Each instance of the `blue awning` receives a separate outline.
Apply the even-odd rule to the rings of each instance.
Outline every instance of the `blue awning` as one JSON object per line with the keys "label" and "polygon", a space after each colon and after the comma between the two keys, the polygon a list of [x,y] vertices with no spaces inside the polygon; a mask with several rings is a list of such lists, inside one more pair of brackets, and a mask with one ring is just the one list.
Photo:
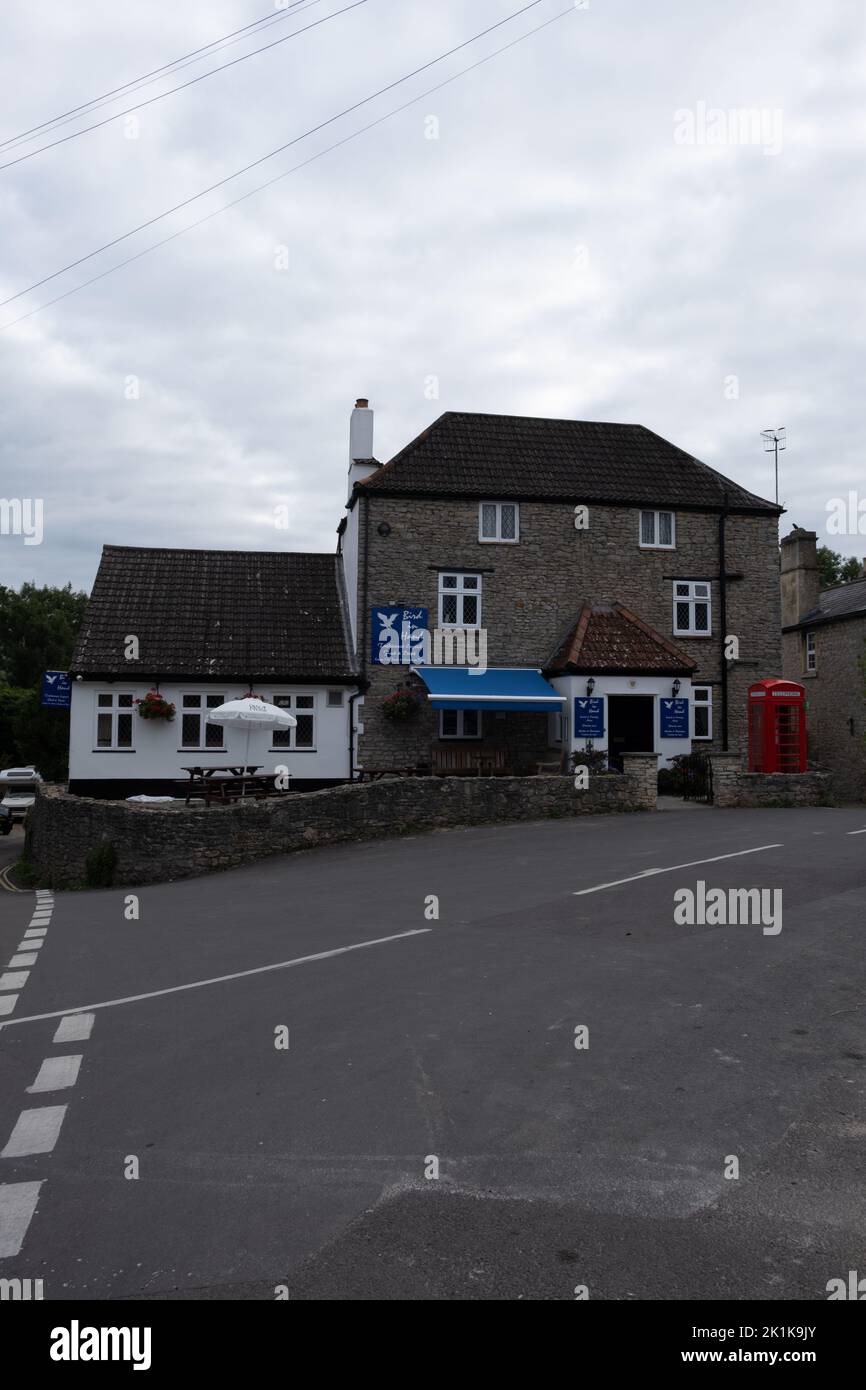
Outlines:
{"label": "blue awning", "polygon": [[475,668],[427,667],[413,669],[428,687],[430,707],[438,710],[451,709],[558,712],[567,701],[541,675],[538,670],[529,668],[491,668],[479,673]]}

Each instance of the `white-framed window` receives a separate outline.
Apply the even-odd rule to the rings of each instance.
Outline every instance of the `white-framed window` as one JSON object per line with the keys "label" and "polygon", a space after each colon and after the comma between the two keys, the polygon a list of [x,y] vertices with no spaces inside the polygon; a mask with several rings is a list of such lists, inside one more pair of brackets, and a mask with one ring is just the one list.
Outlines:
{"label": "white-framed window", "polygon": [[342,689],[332,689],[327,691],[327,706],[330,708],[343,707],[343,693]]}
{"label": "white-framed window", "polygon": [[297,723],[295,727],[274,730],[272,736],[272,745],[274,749],[284,749],[294,751],[316,751],[316,696],[311,693],[274,694],[272,701],[277,707],[289,710],[296,717]]}
{"label": "white-framed window", "polygon": [[712,687],[693,685],[692,690],[693,720],[693,740],[710,740],[713,736],[713,700]]}
{"label": "white-framed window", "polygon": [[673,511],[659,510],[641,510],[639,522],[639,544],[641,548],[652,548],[675,549],[675,515]]}
{"label": "white-framed window", "polygon": [[709,636],[712,632],[711,607],[711,587],[709,582],[693,581],[674,581],[673,590],[673,635]]}
{"label": "white-framed window", "polygon": [[475,629],[481,627],[481,601],[482,579],[481,575],[461,572],[441,572],[439,576],[439,628],[450,628]]}
{"label": "white-framed window", "polygon": [[810,631],[805,634],[805,670],[808,672],[817,672],[817,655],[816,632]]}
{"label": "white-framed window", "polygon": [[127,692],[97,692],[95,746],[97,750],[133,749],[133,695]]}
{"label": "white-framed window", "polygon": [[440,711],[439,726],[439,739],[480,739],[482,735],[482,716],[480,711],[455,709]]}
{"label": "white-framed window", "polygon": [[511,502],[481,502],[479,506],[479,541],[489,543],[519,543],[519,504]]}
{"label": "white-framed window", "polygon": [[190,692],[181,695],[181,748],[186,749],[207,749],[222,750],[224,746],[224,726],[207,723],[207,712],[225,703],[226,699],[225,694]]}

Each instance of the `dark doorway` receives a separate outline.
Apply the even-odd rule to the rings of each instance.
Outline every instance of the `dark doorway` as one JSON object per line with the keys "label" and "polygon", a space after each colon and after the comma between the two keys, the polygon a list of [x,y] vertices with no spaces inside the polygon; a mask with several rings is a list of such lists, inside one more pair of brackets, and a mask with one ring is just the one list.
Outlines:
{"label": "dark doorway", "polygon": [[654,698],[650,696],[608,696],[608,720],[609,726],[608,739],[610,764],[621,768],[622,753],[631,752],[654,752]]}

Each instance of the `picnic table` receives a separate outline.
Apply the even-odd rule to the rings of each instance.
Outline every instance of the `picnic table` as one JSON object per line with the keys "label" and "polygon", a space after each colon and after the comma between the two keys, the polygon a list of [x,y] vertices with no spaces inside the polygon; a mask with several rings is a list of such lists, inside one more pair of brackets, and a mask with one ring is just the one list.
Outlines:
{"label": "picnic table", "polygon": [[188,774],[188,781],[180,783],[186,788],[185,804],[189,805],[192,796],[202,797],[208,806],[215,800],[222,804],[229,804],[249,794],[258,799],[274,794],[274,774],[260,774],[260,765],[231,765],[216,767],[193,766],[180,769]]}

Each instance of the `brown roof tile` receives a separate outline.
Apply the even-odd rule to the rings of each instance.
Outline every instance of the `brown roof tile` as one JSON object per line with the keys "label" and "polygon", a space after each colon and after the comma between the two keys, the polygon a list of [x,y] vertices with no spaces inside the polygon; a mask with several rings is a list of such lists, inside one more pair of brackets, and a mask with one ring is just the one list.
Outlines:
{"label": "brown roof tile", "polygon": [[619,672],[667,674],[688,674],[696,669],[696,664],[678,647],[621,604],[609,607],[592,608],[585,604],[576,621],[559,645],[544,670],[548,674]]}

